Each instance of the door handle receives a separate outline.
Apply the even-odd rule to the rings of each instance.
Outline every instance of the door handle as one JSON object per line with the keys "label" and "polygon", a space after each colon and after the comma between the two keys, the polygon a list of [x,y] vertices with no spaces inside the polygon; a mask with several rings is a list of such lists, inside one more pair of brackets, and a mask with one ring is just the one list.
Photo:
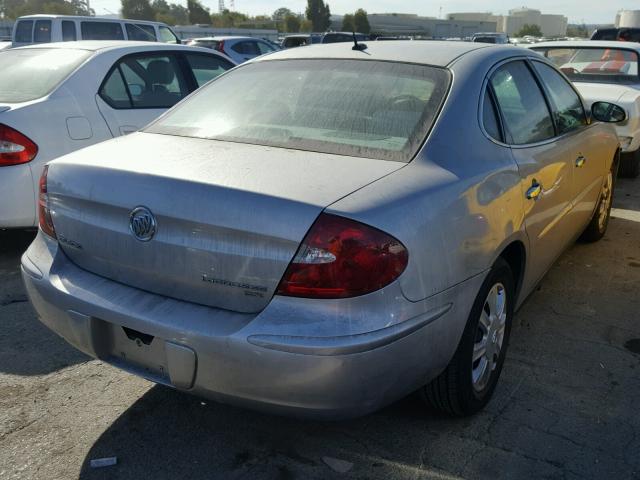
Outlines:
{"label": "door handle", "polygon": [[526,192],[526,198],[531,200],[531,199],[535,200],[539,197],[542,192],[542,185],[540,184],[534,179],[532,183],[532,185]]}
{"label": "door handle", "polygon": [[576,159],[575,164],[577,168],[583,167],[586,161],[586,159],[581,153]]}

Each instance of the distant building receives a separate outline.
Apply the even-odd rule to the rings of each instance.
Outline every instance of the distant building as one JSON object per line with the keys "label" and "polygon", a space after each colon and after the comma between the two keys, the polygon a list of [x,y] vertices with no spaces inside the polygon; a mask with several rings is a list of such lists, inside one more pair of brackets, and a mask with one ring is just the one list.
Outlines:
{"label": "distant building", "polygon": [[[438,19],[434,17],[425,17],[412,14],[386,13],[368,14],[369,24],[373,33],[389,35],[403,35],[420,36],[430,38],[465,38],[479,32],[496,32],[496,21],[453,19]],[[340,30],[342,25],[343,15],[331,15],[331,29]]]}
{"label": "distant building", "polygon": [[617,13],[615,21],[615,27],[622,28],[636,28],[640,27],[640,10],[622,10]]}
{"label": "distant building", "polygon": [[537,10],[524,7],[510,10],[508,15],[501,16],[490,13],[469,12],[453,13],[447,15],[447,18],[453,20],[476,21],[491,21],[496,22],[498,32],[506,33],[511,36],[515,35],[522,29],[524,25],[536,25],[540,27],[543,36],[551,37],[566,36],[568,20],[566,16],[559,15],[544,14]]}

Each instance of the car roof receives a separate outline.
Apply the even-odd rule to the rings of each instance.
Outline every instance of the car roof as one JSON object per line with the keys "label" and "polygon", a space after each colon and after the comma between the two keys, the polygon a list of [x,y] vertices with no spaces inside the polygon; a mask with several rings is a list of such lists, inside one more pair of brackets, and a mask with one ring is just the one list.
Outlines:
{"label": "car roof", "polygon": [[565,41],[558,41],[542,42],[529,45],[525,48],[535,49],[541,47],[552,47],[559,48],[563,47],[568,48],[576,47],[585,48],[621,48],[634,50],[640,53],[640,43],[635,42],[631,42],[596,40],[572,41],[567,40]]}
{"label": "car roof", "polygon": [[242,36],[216,36],[212,37],[208,37],[209,39],[216,40],[260,40],[262,39],[256,37]]}
{"label": "car roof", "polygon": [[101,22],[125,22],[156,25],[167,25],[162,22],[158,22],[146,20],[142,20],[119,18],[98,17],[92,16],[63,15],[52,14],[36,14],[32,15],[27,15],[19,17],[16,21],[20,20],[37,19],[71,19]]}
{"label": "car roof", "polygon": [[489,49],[494,52],[498,49],[518,49],[512,51],[523,52],[521,48],[502,45],[486,44],[469,42],[405,40],[400,40],[393,42],[366,42],[367,48],[364,52],[352,49],[352,43],[316,44],[301,48],[288,49],[272,53],[256,59],[250,62],[270,61],[290,59],[350,59],[387,61],[405,63],[412,63],[437,66],[447,66],[461,56],[474,51]]}
{"label": "car roof", "polygon": [[129,50],[134,51],[141,51],[170,50],[197,51],[209,53],[215,53],[211,49],[182,45],[157,42],[134,41],[114,40],[103,41],[93,40],[83,40],[85,41],[42,43],[18,47],[11,50],[38,49],[72,49],[92,51],[97,53],[101,53],[109,51],[118,50],[125,52]]}

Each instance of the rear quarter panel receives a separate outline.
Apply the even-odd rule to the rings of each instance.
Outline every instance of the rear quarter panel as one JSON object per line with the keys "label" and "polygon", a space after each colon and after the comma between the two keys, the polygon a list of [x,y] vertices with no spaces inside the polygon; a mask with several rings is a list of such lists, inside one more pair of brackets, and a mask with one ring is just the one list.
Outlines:
{"label": "rear quarter panel", "polygon": [[456,63],[452,68],[454,79],[448,99],[423,149],[414,160],[402,169],[330,206],[329,211],[350,217],[375,226],[392,234],[402,241],[409,251],[409,265],[400,280],[403,293],[410,301],[418,301],[440,292],[489,269],[503,248],[513,241],[520,241],[527,246],[523,223],[523,198],[518,170],[509,148],[498,145],[485,136],[479,127],[478,111],[484,77],[492,65],[504,57],[496,48],[496,54],[472,56],[466,61]]}

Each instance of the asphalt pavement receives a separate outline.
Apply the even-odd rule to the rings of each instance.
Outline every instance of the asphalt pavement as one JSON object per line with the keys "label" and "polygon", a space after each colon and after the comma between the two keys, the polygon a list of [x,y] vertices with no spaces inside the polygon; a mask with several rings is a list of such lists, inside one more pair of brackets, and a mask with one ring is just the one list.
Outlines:
{"label": "asphalt pavement", "polygon": [[[377,479],[490,479],[505,478],[640,479],[640,180],[619,180],[609,233],[598,244],[575,244],[557,262],[517,315],[501,381],[487,410],[469,419],[449,419],[425,408],[412,396],[372,415],[349,421],[325,423],[275,417],[211,402],[139,379],[80,353],[40,324],[24,293],[19,272],[19,260],[34,232],[0,232],[0,479],[319,479],[338,478]],[[117,465],[92,469],[90,460],[117,456]]]}

